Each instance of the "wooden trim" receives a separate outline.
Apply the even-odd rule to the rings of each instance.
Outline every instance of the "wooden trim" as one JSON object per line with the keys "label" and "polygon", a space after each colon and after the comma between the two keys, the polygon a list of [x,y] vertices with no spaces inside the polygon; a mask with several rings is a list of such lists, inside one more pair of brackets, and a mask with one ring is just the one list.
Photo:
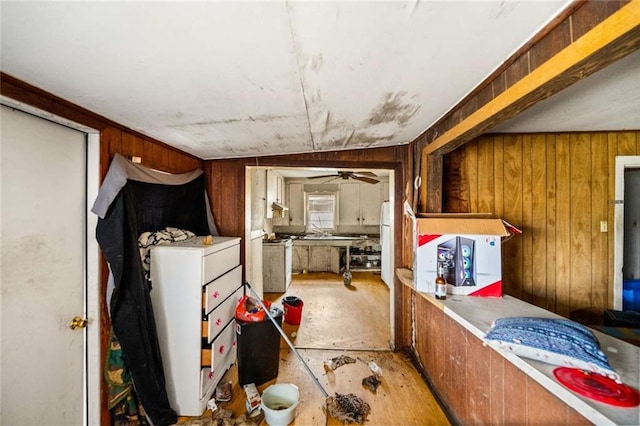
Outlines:
{"label": "wooden trim", "polygon": [[[545,33],[541,40],[547,35],[551,36],[552,26],[556,25],[558,30],[564,30],[567,22],[577,25],[582,21],[582,28],[592,21],[600,19],[600,23],[570,45],[559,51],[511,86],[504,84],[491,84],[494,95],[493,99],[485,104],[478,104],[478,108],[463,119],[455,112],[474,99],[471,95],[467,97],[444,117],[413,141],[417,150],[421,150],[420,163],[423,167],[420,174],[427,183],[431,178],[425,173],[426,157],[433,154],[442,155],[449,153],[503,121],[516,115],[525,109],[601,69],[620,58],[640,48],[640,0],[633,0],[629,2],[607,2],[605,10],[601,8],[599,2],[578,2],[569,7],[571,13],[567,12],[570,16],[563,21],[559,18],[544,29]],[[422,184],[418,195],[420,211],[428,211],[427,202],[434,203],[427,195],[427,186]],[[506,78],[506,70],[498,76],[492,75],[479,86],[477,96],[487,91],[489,81],[495,83]],[[524,46],[534,45],[529,51],[523,53],[519,51],[506,62],[515,63],[517,57],[530,54],[536,47],[533,41]],[[616,12],[610,12],[613,7],[620,7]],[[431,137],[436,138],[429,143]]]}
{"label": "wooden trim", "polygon": [[[409,157],[412,151],[410,145],[317,153],[259,157],[249,157],[234,159],[204,160],[203,165],[207,179],[207,186],[214,217],[217,221],[218,230],[222,235],[245,236],[245,217],[236,212],[245,210],[245,166],[274,167],[328,167],[362,169],[387,169],[394,170],[395,176],[394,195],[395,199],[394,212],[396,231],[394,238],[395,252],[394,256],[396,267],[407,267],[407,259],[412,260],[411,253],[412,238],[406,239],[406,235],[412,235],[409,222],[404,221],[402,204],[405,200],[404,188],[410,183]],[[406,337],[403,333],[403,319],[402,288],[397,280],[394,280],[394,289],[396,296],[394,302],[394,322],[395,348],[403,348]],[[245,265],[244,254],[244,237],[241,246],[241,263]]]}
{"label": "wooden trim", "polygon": [[426,146],[422,155],[446,154],[501,122],[516,115],[521,111],[601,69],[618,59],[640,48],[640,0],[634,0],[609,17],[571,45],[567,47],[458,124]]}

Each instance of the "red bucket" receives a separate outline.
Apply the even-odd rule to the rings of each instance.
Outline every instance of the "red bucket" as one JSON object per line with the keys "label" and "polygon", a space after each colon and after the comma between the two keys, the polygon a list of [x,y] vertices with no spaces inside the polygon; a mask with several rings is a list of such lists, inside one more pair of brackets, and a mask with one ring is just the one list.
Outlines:
{"label": "red bucket", "polygon": [[288,296],[283,299],[284,317],[284,321],[292,325],[299,325],[301,321],[303,305],[303,301],[297,297],[293,296]]}

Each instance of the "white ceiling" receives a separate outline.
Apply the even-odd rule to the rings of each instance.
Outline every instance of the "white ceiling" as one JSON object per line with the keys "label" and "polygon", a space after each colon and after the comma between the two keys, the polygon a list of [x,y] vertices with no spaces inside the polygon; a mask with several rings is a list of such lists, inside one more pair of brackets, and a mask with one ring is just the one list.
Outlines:
{"label": "white ceiling", "polygon": [[[313,2],[273,0],[258,2],[176,1],[146,2],[1,2],[1,67],[2,71],[124,125],[204,159],[326,151],[407,144],[435,122],[572,1],[441,1]],[[515,131],[529,124],[514,121],[501,131]]]}
{"label": "white ceiling", "polygon": [[491,132],[529,133],[534,132],[557,132],[581,130],[597,131],[636,130],[640,129],[640,51],[636,51],[598,72],[578,82],[559,93],[535,105],[511,119],[494,128]]}

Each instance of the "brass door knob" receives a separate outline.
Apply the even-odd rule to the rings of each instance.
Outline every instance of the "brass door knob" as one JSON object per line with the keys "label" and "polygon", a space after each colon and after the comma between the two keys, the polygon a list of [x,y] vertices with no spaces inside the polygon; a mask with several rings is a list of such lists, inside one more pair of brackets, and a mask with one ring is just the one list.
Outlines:
{"label": "brass door knob", "polygon": [[87,324],[87,320],[79,316],[75,316],[69,323],[69,327],[71,330],[75,330],[79,328],[86,328]]}

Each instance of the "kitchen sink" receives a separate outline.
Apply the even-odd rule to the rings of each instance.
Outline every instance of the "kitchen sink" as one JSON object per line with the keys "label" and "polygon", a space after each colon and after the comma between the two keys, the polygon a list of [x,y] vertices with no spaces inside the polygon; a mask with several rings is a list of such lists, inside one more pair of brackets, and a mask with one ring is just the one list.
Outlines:
{"label": "kitchen sink", "polygon": [[363,238],[361,237],[339,236],[331,235],[306,235],[304,236],[298,237],[299,239],[310,240],[358,240]]}

